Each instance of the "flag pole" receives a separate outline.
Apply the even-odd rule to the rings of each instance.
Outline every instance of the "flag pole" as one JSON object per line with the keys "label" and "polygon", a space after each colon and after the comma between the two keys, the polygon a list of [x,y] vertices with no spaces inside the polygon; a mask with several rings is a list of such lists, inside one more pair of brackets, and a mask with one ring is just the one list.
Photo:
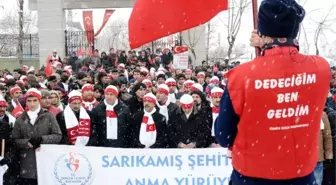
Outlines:
{"label": "flag pole", "polygon": [[5,139],[2,139],[2,144],[1,157],[4,158],[5,148]]}
{"label": "flag pole", "polygon": [[[253,16],[254,29],[256,30],[258,26],[257,24],[258,22],[258,1],[256,0],[252,0],[252,4]],[[256,57],[260,56],[261,54],[261,49],[258,47],[255,48],[255,53]]]}

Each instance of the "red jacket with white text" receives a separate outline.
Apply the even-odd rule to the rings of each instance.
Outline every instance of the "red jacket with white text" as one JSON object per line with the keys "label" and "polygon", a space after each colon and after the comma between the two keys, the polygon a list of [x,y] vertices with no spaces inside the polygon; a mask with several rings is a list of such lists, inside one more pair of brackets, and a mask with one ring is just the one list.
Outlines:
{"label": "red jacket with white text", "polygon": [[265,51],[265,55],[257,58],[250,62],[241,65],[235,68],[228,73],[228,90],[235,113],[239,116],[238,131],[233,145],[232,156],[232,161],[234,169],[245,176],[267,179],[279,180],[290,179],[307,176],[312,173],[318,161],[318,142],[322,113],[329,88],[329,84],[331,77],[330,69],[328,63],[322,58],[318,56],[309,56],[300,54],[295,47],[275,47]]}

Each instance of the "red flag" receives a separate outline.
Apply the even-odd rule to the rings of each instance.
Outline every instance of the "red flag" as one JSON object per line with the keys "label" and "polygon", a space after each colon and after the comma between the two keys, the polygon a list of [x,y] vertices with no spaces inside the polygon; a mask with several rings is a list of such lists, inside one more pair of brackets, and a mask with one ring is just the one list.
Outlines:
{"label": "red flag", "polygon": [[51,56],[49,55],[46,61],[45,69],[44,70],[47,77],[51,76],[54,72],[54,70],[52,66],[50,60],[51,62]]}
{"label": "red flag", "polygon": [[83,20],[84,26],[86,33],[88,42],[90,47],[92,47],[94,42],[94,33],[93,20],[92,11],[83,11]]}
{"label": "red flag", "polygon": [[16,105],[12,112],[12,115],[16,118],[20,117],[21,115],[24,111],[24,110],[21,105]]}
{"label": "red flag", "polygon": [[104,16],[103,22],[101,27],[99,29],[95,34],[94,36],[96,36],[94,37],[98,36],[108,21],[110,17],[115,11],[116,10],[106,10]]}
{"label": "red flag", "polygon": [[129,20],[129,37],[131,49],[139,47],[145,44],[163,37],[169,35],[192,28],[205,23],[222,11],[228,9],[228,0],[154,0],[136,0],[132,13]]}

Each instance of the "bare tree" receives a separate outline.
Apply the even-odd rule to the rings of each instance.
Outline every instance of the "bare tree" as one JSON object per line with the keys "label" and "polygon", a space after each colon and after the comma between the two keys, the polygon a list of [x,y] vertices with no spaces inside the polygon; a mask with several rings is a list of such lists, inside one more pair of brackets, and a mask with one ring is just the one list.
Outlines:
{"label": "bare tree", "polygon": [[[122,47],[125,45],[120,43],[128,42],[127,34],[128,28],[127,30],[127,25],[126,21],[121,19],[116,19],[118,20],[112,21],[105,27],[103,34],[104,37],[107,37],[109,47],[113,47],[117,48]],[[127,38],[127,40],[125,40],[126,38]],[[127,49],[126,47],[125,49]]]}
{"label": "bare tree", "polygon": [[325,16],[319,21],[313,21],[317,23],[317,27],[314,34],[314,42],[316,55],[320,55],[319,44],[321,34],[325,36],[324,33],[325,30],[330,30],[332,26],[335,22],[335,18],[332,18],[330,17],[332,12],[335,8],[336,4],[335,4],[330,7],[330,8],[327,12]]}
{"label": "bare tree", "polygon": [[23,47],[24,31],[23,29],[24,25],[24,15],[23,17],[24,0],[19,0],[17,1],[19,8],[19,34],[17,55],[19,62],[19,64],[22,64],[23,62]]}
{"label": "bare tree", "polygon": [[201,28],[196,27],[191,29],[190,29],[186,31],[187,35],[187,38],[183,37],[182,36],[182,41],[184,45],[186,45],[189,49],[192,55],[192,60],[195,61],[197,60],[197,56],[195,50],[196,45],[198,44],[202,36],[203,38],[205,33],[205,29],[203,29],[203,27],[201,31],[197,30]]}
{"label": "bare tree", "polygon": [[227,56],[230,60],[236,40],[236,39],[241,27],[242,17],[245,11],[251,8],[251,1],[245,0],[231,0],[233,1],[229,1],[229,7],[228,12],[227,23],[220,19],[223,22],[227,29],[227,37],[228,45],[229,45],[227,49]]}
{"label": "bare tree", "polygon": [[213,39],[216,37],[215,34],[216,33],[215,30],[215,26],[217,26],[215,22],[213,21],[209,21],[206,25],[206,61],[210,60],[209,59],[210,50],[212,46],[216,45],[216,41],[215,43],[213,43]]}

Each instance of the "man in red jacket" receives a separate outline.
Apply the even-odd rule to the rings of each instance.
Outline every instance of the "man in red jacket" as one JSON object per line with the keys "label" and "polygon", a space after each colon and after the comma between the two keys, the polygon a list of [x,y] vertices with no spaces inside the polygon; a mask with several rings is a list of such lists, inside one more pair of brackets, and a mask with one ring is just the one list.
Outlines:
{"label": "man in red jacket", "polygon": [[[328,91],[331,76],[329,66],[326,60],[318,56],[311,56],[300,54],[298,44],[296,39],[300,25],[306,13],[303,8],[293,0],[263,0],[260,6],[258,18],[258,46],[262,47],[262,56],[258,57],[252,61],[238,66],[227,74],[228,82],[220,103],[220,112],[215,125],[215,133],[217,141],[224,147],[232,147],[232,162],[234,170],[231,177],[233,185],[294,185],[313,184],[315,180],[313,172],[318,160],[318,139],[322,114]],[[254,33],[252,41],[257,37]]]}

